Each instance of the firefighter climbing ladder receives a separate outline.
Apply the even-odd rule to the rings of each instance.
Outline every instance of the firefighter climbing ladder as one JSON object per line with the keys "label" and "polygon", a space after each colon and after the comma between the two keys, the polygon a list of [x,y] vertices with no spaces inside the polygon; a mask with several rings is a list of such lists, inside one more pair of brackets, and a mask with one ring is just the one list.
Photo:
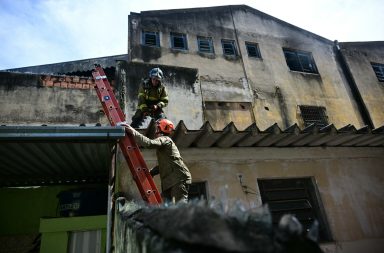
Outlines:
{"label": "firefighter climbing ladder", "polygon": [[[151,176],[141,153],[141,152],[132,135],[128,134],[120,140],[119,144],[122,152],[125,158],[142,197],[145,201],[151,204],[160,204],[162,201],[161,197]],[[118,103],[103,69],[100,65],[95,65],[95,69],[92,73],[96,84],[95,88],[99,99],[102,104],[105,113],[111,125],[115,127],[119,123],[125,121],[125,116]]]}

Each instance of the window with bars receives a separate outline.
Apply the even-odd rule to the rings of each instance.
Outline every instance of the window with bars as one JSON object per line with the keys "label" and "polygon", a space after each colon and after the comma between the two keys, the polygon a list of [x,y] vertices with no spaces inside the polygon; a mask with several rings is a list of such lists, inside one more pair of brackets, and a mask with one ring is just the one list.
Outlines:
{"label": "window with bars", "polygon": [[314,123],[319,127],[323,127],[328,125],[328,121],[326,113],[326,109],[325,107],[313,106],[304,105],[300,105],[299,107],[301,116],[303,120],[305,128]]}
{"label": "window with bars", "polygon": [[246,47],[248,54],[249,57],[260,58],[261,58],[261,56],[259,48],[257,43],[245,42]]}
{"label": "window with bars", "polygon": [[308,230],[316,219],[319,223],[319,240],[322,242],[331,241],[331,236],[321,201],[315,184],[313,178],[291,178],[287,179],[257,179],[263,205],[267,203],[271,212],[273,224],[277,225],[281,217],[285,214],[292,214],[298,219],[306,230]]}
{"label": "window with bars", "polygon": [[233,40],[222,40],[222,44],[223,50],[224,55],[232,56],[236,56],[237,54],[236,48],[235,45],[235,41]]}
{"label": "window with bars", "polygon": [[143,30],[142,37],[142,44],[147,46],[151,46],[160,47],[159,33],[158,32],[144,31]]}
{"label": "window with bars", "polygon": [[283,50],[286,60],[287,64],[290,69],[290,70],[295,71],[311,73],[318,73],[317,68],[311,53],[307,52],[289,49],[283,48]]}
{"label": "window with bars", "polygon": [[206,53],[214,53],[212,38],[210,37],[206,37],[198,36],[197,39],[198,44],[198,48],[199,52]]}
{"label": "window with bars", "polygon": [[375,73],[377,77],[380,82],[384,82],[384,64],[375,63],[371,63],[372,66]]}
{"label": "window with bars", "polygon": [[171,46],[173,49],[186,50],[188,49],[187,43],[186,34],[176,33],[172,33],[170,34],[171,38]]}
{"label": "window with bars", "polygon": [[190,186],[188,192],[188,196],[189,200],[202,198],[206,200],[208,199],[207,194],[206,186],[206,182],[204,181],[202,182],[193,182]]}

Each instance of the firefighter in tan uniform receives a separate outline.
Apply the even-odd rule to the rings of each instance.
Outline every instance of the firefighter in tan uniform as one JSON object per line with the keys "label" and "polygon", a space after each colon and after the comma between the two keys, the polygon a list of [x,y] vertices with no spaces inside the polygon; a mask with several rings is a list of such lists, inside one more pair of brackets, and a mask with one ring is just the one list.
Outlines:
{"label": "firefighter in tan uniform", "polygon": [[184,162],[177,147],[173,141],[169,136],[174,129],[174,124],[170,121],[166,119],[161,119],[156,122],[157,124],[156,139],[150,139],[136,131],[136,130],[127,124],[121,124],[126,127],[127,132],[131,133],[138,144],[147,148],[156,148],[156,154],[158,162],[158,166],[151,170],[151,174],[153,177],[158,169],[160,175],[162,192],[162,196],[165,201],[173,201],[177,202],[179,201],[188,202],[188,190],[192,180],[190,172]]}
{"label": "firefighter in tan uniform", "polygon": [[138,96],[138,107],[132,119],[131,127],[135,128],[139,128],[143,122],[146,116],[151,116],[156,120],[161,119],[166,117],[162,109],[167,106],[168,102],[168,95],[165,86],[161,83],[164,76],[162,70],[159,68],[152,68],[149,73],[149,78],[144,80],[139,89]]}

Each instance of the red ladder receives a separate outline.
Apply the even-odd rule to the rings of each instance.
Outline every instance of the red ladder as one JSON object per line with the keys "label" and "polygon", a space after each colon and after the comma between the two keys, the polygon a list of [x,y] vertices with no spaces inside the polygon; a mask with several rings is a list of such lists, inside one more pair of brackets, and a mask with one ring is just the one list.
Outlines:
{"label": "red ladder", "polygon": [[[145,201],[151,204],[158,204],[162,203],[162,199],[150,174],[141,152],[132,135],[128,134],[118,141],[122,152],[129,166],[130,170],[142,197]],[[95,65],[95,69],[92,73],[96,84],[95,88],[99,99],[103,107],[105,114],[108,118],[111,126],[115,126],[119,123],[125,121],[125,116],[120,107],[102,67],[99,65]]]}

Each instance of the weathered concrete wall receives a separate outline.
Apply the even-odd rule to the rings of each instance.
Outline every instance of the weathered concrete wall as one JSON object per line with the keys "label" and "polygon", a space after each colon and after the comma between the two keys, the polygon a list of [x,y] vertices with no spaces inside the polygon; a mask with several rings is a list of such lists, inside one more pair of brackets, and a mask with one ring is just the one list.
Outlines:
{"label": "weathered concrete wall", "polygon": [[[202,96],[203,101],[232,102],[251,102],[255,120],[260,129],[264,129],[277,122],[282,129],[296,123],[301,124],[297,106],[304,105],[324,106],[330,123],[334,123],[337,128],[350,124],[354,125],[358,128],[364,125],[349,88],[336,60],[333,50],[333,42],[272,17],[246,6],[225,6],[221,7],[163,11],[132,13],[129,17],[129,53],[132,61],[154,63],[199,68]],[[291,71],[287,65],[282,47],[311,52],[320,74],[314,74]],[[174,50],[170,48],[170,32],[187,33],[188,50]],[[160,48],[143,46],[141,40],[143,30],[160,32]],[[215,53],[207,55],[198,52],[197,36],[203,36],[212,37]],[[221,39],[235,40],[239,56],[235,57],[227,57],[223,55]],[[263,59],[252,59],[248,57],[245,45],[245,41],[258,43]]]}
{"label": "weathered concrete wall", "polygon": [[[350,148],[251,148],[221,149],[211,148],[209,149],[182,149],[181,153],[185,162],[190,170],[194,181],[207,181],[209,197],[221,198],[221,192],[224,186],[228,186],[228,198],[232,201],[241,200],[250,205],[261,205],[261,200],[258,188],[257,179],[313,177],[317,185],[333,238],[335,243],[326,244],[331,252],[357,252],[363,244],[367,252],[378,252],[384,240],[384,218],[382,214],[384,210],[384,173],[382,169],[384,165],[383,157],[384,153],[384,148],[353,148],[353,153]],[[143,153],[149,167],[156,164],[155,152],[144,148]],[[243,183],[256,191],[255,195],[250,194],[246,195],[243,191],[239,181],[238,174],[242,175]],[[342,250],[345,243],[347,250]],[[159,181],[156,182],[160,190]]]}
{"label": "weathered concrete wall", "polygon": [[384,42],[356,42],[354,43],[340,43],[341,51],[348,66],[361,96],[368,111],[375,128],[382,126],[384,122],[384,112],[383,108],[384,102],[384,83],[378,80],[372,67],[371,63],[379,63],[384,64]]}
{"label": "weathered concrete wall", "polygon": [[125,111],[127,116],[127,121],[131,123],[131,118],[134,114],[137,108],[139,86],[145,78],[148,78],[149,70],[155,67],[160,67],[165,75],[163,82],[168,92],[169,100],[168,106],[163,109],[168,119],[177,124],[181,119],[191,129],[199,129],[203,124],[203,116],[201,94],[199,78],[197,69],[186,68],[174,66],[158,65],[145,64],[136,62],[130,63],[123,61],[119,61],[117,68],[118,72],[117,74],[118,78],[117,83],[119,91],[125,90]]}
{"label": "weathered concrete wall", "polygon": [[40,125],[45,124],[53,125],[57,124],[64,125],[70,125],[89,124],[94,125],[98,123],[107,124],[101,105],[94,89],[90,88],[86,89],[74,88],[50,87],[44,86],[40,75],[24,74],[18,73],[0,72],[0,122],[7,125],[18,124]]}

